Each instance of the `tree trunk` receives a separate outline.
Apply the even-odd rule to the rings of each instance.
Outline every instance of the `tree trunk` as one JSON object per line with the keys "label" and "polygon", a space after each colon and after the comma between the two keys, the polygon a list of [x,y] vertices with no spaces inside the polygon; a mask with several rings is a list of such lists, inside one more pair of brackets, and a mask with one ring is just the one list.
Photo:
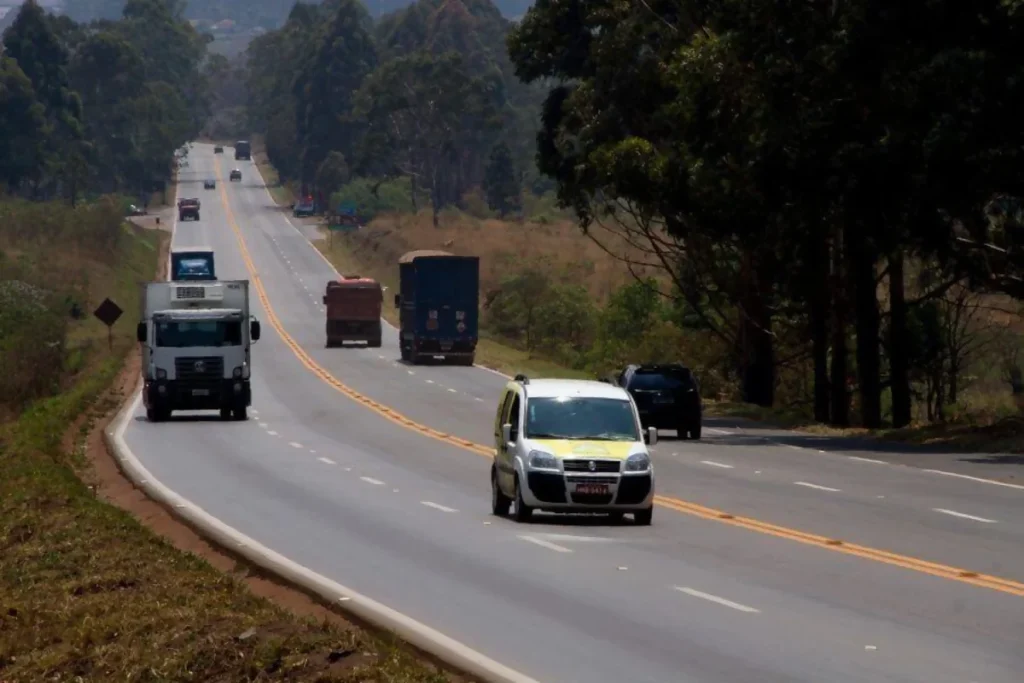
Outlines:
{"label": "tree trunk", "polygon": [[907,343],[907,314],[905,292],[904,256],[900,253],[896,253],[889,257],[890,321],[889,345],[893,426],[897,428],[904,427],[911,423],[912,409],[909,373],[909,351]]}
{"label": "tree trunk", "polygon": [[829,340],[828,336],[829,312],[828,249],[827,236],[823,233],[816,243],[811,256],[810,329],[812,341],[812,350],[814,369],[813,384],[814,406],[814,419],[819,422],[826,423],[830,420],[830,407],[828,355]]}
{"label": "tree trunk", "polygon": [[765,407],[772,407],[774,400],[775,367],[774,340],[771,333],[772,317],[760,283],[772,281],[762,276],[769,265],[763,262],[756,263],[751,252],[747,251],[743,256],[742,294],[740,335],[743,401]]}
{"label": "tree trunk", "polygon": [[849,426],[850,397],[847,391],[848,359],[848,352],[846,334],[847,328],[845,281],[843,274],[843,251],[842,230],[839,229],[833,243],[831,288],[833,304],[832,350],[831,371],[831,422],[834,426],[843,427]]}
{"label": "tree trunk", "polygon": [[879,339],[880,319],[877,296],[877,285],[875,267],[877,259],[875,250],[866,240],[847,230],[847,249],[850,260],[855,313],[857,373],[861,400],[861,425],[866,428],[881,428],[881,392]]}

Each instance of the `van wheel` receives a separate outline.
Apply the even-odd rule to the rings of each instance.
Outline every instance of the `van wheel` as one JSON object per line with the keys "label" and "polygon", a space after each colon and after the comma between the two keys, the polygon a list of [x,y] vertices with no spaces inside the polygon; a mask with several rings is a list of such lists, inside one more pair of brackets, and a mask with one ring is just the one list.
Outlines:
{"label": "van wheel", "polygon": [[519,523],[527,523],[531,520],[533,511],[523,500],[520,482],[518,475],[515,476],[515,488],[516,496],[515,503],[514,520]]}
{"label": "van wheel", "polygon": [[233,416],[234,420],[239,421],[244,421],[248,419],[247,411],[247,407],[243,405],[238,407],[233,410]]}
{"label": "van wheel", "polygon": [[382,340],[379,337],[368,341],[367,346],[370,348],[380,348],[382,344]]}
{"label": "van wheel", "polygon": [[162,412],[155,408],[149,408],[146,410],[147,420],[150,422],[158,422],[162,421],[163,417]]}
{"label": "van wheel", "polygon": [[636,511],[633,514],[635,524],[639,526],[650,526],[652,522],[653,512],[653,505],[647,509]]}
{"label": "van wheel", "polygon": [[492,466],[491,471],[492,505],[492,514],[499,517],[508,515],[512,500],[506,496],[501,490],[498,481],[496,468]]}

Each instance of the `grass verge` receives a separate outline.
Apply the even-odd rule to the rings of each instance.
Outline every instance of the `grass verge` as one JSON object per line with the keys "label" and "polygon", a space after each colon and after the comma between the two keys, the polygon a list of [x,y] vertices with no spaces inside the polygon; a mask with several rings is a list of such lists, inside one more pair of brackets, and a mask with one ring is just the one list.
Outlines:
{"label": "grass verge", "polygon": [[249,591],[243,581],[222,573],[196,555],[179,551],[127,512],[100,499],[86,483],[90,462],[81,448],[68,448],[65,434],[72,424],[79,445],[117,400],[105,394],[134,348],[134,312],[138,305],[138,281],[152,278],[166,233],[127,227],[131,234],[107,267],[92,261],[83,264],[93,296],[112,296],[127,312],[115,327],[113,350],[107,349],[105,328],[91,318],[75,324],[71,331],[78,359],[72,376],[58,394],[35,402],[0,428],[0,679],[6,683],[51,680],[169,680],[220,683],[243,681],[445,681],[449,678],[405,652],[397,643],[384,642],[358,629],[300,618]]}

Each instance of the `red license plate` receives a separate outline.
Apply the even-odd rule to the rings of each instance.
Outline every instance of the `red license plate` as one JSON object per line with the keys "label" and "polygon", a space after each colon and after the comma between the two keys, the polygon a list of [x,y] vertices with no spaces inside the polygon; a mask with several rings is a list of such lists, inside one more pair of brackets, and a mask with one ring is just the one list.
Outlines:
{"label": "red license plate", "polygon": [[575,492],[581,494],[600,495],[608,493],[608,484],[588,483],[583,483],[581,484],[576,484]]}

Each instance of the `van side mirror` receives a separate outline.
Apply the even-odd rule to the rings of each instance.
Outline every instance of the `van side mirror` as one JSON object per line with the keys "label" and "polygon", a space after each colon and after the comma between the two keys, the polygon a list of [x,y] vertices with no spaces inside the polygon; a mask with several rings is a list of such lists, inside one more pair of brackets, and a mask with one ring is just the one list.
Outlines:
{"label": "van side mirror", "polygon": [[259,341],[261,334],[261,323],[257,320],[253,320],[251,323],[251,337],[252,341]]}
{"label": "van side mirror", "polygon": [[147,340],[147,330],[145,322],[140,322],[137,325],[136,333],[138,343],[145,343]]}
{"label": "van side mirror", "polygon": [[394,305],[396,309],[401,307],[401,298],[400,294],[395,294],[394,297]]}
{"label": "van side mirror", "polygon": [[648,428],[646,436],[648,445],[653,446],[657,444],[658,440],[658,432],[657,428],[652,426]]}
{"label": "van side mirror", "polygon": [[507,423],[502,425],[502,443],[507,446],[512,441],[511,436],[512,425]]}

